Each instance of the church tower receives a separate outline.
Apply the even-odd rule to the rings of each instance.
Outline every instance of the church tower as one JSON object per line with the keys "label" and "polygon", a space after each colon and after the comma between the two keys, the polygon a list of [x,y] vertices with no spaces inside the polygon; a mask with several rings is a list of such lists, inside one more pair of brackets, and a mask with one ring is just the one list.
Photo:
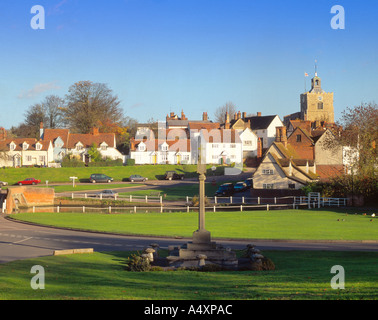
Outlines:
{"label": "church tower", "polygon": [[328,93],[323,90],[321,86],[321,79],[318,75],[316,70],[315,75],[311,81],[311,90],[305,93],[300,95],[301,113],[301,119],[311,121],[325,121],[329,123],[334,123],[334,115],[333,96],[333,92]]}

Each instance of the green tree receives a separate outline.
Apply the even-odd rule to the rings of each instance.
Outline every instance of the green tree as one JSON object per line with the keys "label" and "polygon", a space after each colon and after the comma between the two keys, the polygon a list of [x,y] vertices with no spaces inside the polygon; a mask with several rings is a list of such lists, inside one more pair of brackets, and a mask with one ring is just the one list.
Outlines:
{"label": "green tree", "polygon": [[97,162],[102,160],[102,156],[100,152],[96,143],[93,143],[91,146],[87,151],[91,159],[91,161],[96,162]]}

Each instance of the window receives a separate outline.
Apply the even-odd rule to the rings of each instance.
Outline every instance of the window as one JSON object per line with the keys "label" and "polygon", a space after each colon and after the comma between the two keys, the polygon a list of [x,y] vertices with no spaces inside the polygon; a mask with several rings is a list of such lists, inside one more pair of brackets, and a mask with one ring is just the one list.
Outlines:
{"label": "window", "polygon": [[247,140],[242,143],[246,146],[252,146],[252,141],[251,140]]}
{"label": "window", "polygon": [[10,150],[15,150],[16,146],[14,143],[11,143],[10,146]]}
{"label": "window", "polygon": [[263,188],[266,189],[274,189],[274,184],[263,184]]}
{"label": "window", "polygon": [[322,110],[323,108],[323,102],[318,102],[318,110]]}
{"label": "window", "polygon": [[[106,151],[107,150],[107,146],[106,145],[102,145],[101,148],[102,151]],[[143,151],[145,150],[140,150]]]}
{"label": "window", "polygon": [[300,135],[296,135],[296,142],[301,142],[301,135],[299,134]]}
{"label": "window", "polygon": [[293,183],[289,183],[288,186],[289,189],[295,189],[295,184]]}
{"label": "window", "polygon": [[263,175],[273,175],[274,174],[274,170],[270,169],[263,169],[262,172]]}
{"label": "window", "polygon": [[76,147],[77,150],[79,151],[83,150],[83,146],[79,144],[77,144]]}
{"label": "window", "polygon": [[[139,149],[138,147],[139,151],[145,151],[146,147],[145,149],[145,145],[139,145]],[[106,149],[105,148],[105,150],[106,150]]]}
{"label": "window", "polygon": [[27,156],[26,158],[27,162],[31,162],[32,161],[32,157],[31,156]]}
{"label": "window", "polygon": [[161,160],[163,161],[167,161],[168,159],[167,155],[166,154],[162,154],[164,155],[161,155]]}
{"label": "window", "polygon": [[162,147],[162,151],[168,151],[168,145],[162,145],[161,149]]}
{"label": "window", "polygon": [[27,150],[29,145],[27,143],[23,143],[23,150]]}
{"label": "window", "polygon": [[236,148],[236,144],[231,144],[230,147],[232,148]]}
{"label": "window", "polygon": [[183,161],[189,161],[190,156],[188,155],[183,155],[182,158]]}
{"label": "window", "polygon": [[39,161],[41,162],[45,162],[45,156],[39,156]]}
{"label": "window", "polygon": [[218,148],[220,146],[217,144],[212,144],[212,148]]}
{"label": "window", "polygon": [[42,149],[42,145],[38,143],[36,145],[36,150],[38,151]]}

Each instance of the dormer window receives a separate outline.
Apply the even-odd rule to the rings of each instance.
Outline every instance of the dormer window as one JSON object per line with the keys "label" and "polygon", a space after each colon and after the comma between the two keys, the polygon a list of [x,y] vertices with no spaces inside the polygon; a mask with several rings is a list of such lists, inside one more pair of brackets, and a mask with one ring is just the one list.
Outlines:
{"label": "dormer window", "polygon": [[106,151],[108,146],[104,141],[100,146],[101,151]]}
{"label": "dormer window", "polygon": [[23,144],[23,150],[27,150],[29,146],[25,141]]}
{"label": "dormer window", "polygon": [[140,144],[138,147],[138,150],[142,152],[144,152],[146,150],[146,146],[144,144]]}
{"label": "dormer window", "polygon": [[79,151],[83,150],[83,146],[80,142],[76,144],[76,150]]}
{"label": "dormer window", "polygon": [[12,142],[10,145],[10,150],[13,151],[16,149],[16,144]]}
{"label": "dormer window", "polygon": [[164,145],[163,143],[161,147],[162,151],[168,151],[168,146],[165,142]]}
{"label": "dormer window", "polygon": [[39,143],[37,143],[36,146],[36,150],[39,151],[42,149],[42,145]]}

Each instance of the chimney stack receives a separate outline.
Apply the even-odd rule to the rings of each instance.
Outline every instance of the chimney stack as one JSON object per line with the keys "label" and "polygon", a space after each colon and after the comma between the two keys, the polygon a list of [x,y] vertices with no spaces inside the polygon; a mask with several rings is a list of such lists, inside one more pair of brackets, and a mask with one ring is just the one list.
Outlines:
{"label": "chimney stack", "polygon": [[258,138],[257,149],[257,159],[261,159],[262,157],[262,145],[261,138]]}
{"label": "chimney stack", "polygon": [[203,112],[203,121],[208,121],[208,117],[207,112]]}
{"label": "chimney stack", "polygon": [[246,112],[243,112],[242,116],[243,120],[246,118]]}
{"label": "chimney stack", "polygon": [[7,133],[5,129],[4,128],[0,128],[0,141],[5,141],[7,137]]}
{"label": "chimney stack", "polygon": [[225,129],[230,129],[230,123],[229,114],[230,113],[226,112],[225,119]]}
{"label": "chimney stack", "polygon": [[44,131],[44,126],[42,121],[40,124],[40,139],[44,140],[43,139]]}
{"label": "chimney stack", "polygon": [[93,127],[91,131],[92,135],[95,135],[93,136],[98,135],[99,135],[99,128],[95,127]]}
{"label": "chimney stack", "polygon": [[239,110],[237,114],[237,119],[241,119],[241,113]]}
{"label": "chimney stack", "polygon": [[261,117],[262,113],[261,112],[257,112],[257,116],[260,117]]}

